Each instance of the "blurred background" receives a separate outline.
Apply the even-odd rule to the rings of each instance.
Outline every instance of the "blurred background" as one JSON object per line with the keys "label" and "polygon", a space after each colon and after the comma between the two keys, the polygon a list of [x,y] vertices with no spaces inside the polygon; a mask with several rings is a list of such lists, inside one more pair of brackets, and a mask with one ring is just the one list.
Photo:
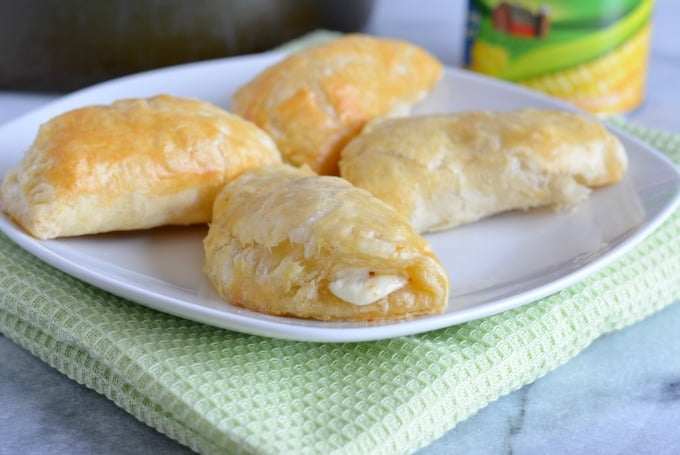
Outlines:
{"label": "blurred background", "polygon": [[263,51],[319,28],[346,32],[360,30],[365,26],[374,7],[374,0],[112,0],[102,1],[80,0],[1,0],[0,5],[0,89],[60,92],[72,91],[104,80],[149,69],[200,60],[204,60]]}
{"label": "blurred background", "polygon": [[[196,61],[264,51],[318,29],[326,29],[347,32],[357,31],[407,40],[426,48],[448,65],[461,66],[463,62],[469,3],[500,3],[500,0],[345,0],[110,0],[103,2],[81,0],[0,0],[0,123],[61,95],[109,79],[154,68]],[[651,126],[680,130],[680,118],[677,114],[680,90],[671,90],[679,78],[677,17],[678,0],[610,0],[599,2],[572,2],[557,0],[543,3],[593,6],[652,4],[650,64],[643,83],[647,89],[636,109],[618,109],[629,118]],[[644,59],[638,58],[635,65],[624,55],[608,61],[616,60],[613,67],[604,67],[604,74],[617,81]],[[521,0],[533,4],[542,4],[543,0]],[[589,90],[593,85],[584,85],[582,90]],[[597,81],[601,87],[606,76]],[[653,104],[654,109],[640,109]]]}

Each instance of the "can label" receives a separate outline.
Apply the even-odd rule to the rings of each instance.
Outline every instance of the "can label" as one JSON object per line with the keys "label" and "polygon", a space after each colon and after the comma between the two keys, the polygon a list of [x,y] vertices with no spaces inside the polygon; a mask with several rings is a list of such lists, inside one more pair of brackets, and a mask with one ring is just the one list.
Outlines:
{"label": "can label", "polygon": [[613,114],[628,111],[638,106],[643,100],[650,40],[653,0],[609,0],[605,1],[565,0],[469,0],[464,60],[468,69],[524,85],[570,102],[585,110],[597,114]]}

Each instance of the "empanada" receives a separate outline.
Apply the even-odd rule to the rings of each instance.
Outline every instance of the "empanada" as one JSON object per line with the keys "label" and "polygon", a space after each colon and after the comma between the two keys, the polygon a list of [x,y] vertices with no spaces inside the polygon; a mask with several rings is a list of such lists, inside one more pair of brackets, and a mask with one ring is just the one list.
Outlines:
{"label": "empanada", "polygon": [[277,147],[269,136],[253,124],[204,101],[161,95],[148,99],[129,99],[117,101],[110,105],[82,107],[60,115],[42,125],[34,142],[18,165],[6,173],[0,192],[0,202],[4,211],[35,237],[43,239],[120,230],[142,229],[163,225],[185,225],[210,221],[214,197],[227,181],[248,169],[281,160]]}
{"label": "empanada", "polygon": [[431,250],[428,242],[415,232],[403,216],[365,191],[354,187],[339,177],[317,176],[309,169],[299,169],[279,163],[248,172],[226,185],[215,201],[214,217],[204,242],[206,257],[204,271],[221,297],[230,303],[263,313],[321,320],[364,321],[399,320],[422,315],[441,313],[447,305],[449,284],[445,270]]}
{"label": "empanada", "polygon": [[337,175],[339,152],[349,139],[358,133],[367,121],[376,117],[406,113],[411,106],[424,97],[441,77],[442,65],[437,59],[422,49],[407,42],[377,38],[364,35],[348,35],[337,40],[301,51],[266,69],[234,94],[232,108],[234,112],[255,123],[269,133],[278,145],[284,160],[295,165],[307,164],[320,174]]}
{"label": "empanada", "polygon": [[373,122],[343,150],[340,164],[341,176],[357,186],[367,190],[405,215],[419,232],[435,231],[475,221],[487,216],[509,210],[548,206],[558,209],[574,205],[589,195],[589,188],[610,184],[621,179],[627,168],[627,159],[622,143],[598,122],[573,113],[554,111],[525,109],[508,112],[494,112],[482,111],[392,119]]}

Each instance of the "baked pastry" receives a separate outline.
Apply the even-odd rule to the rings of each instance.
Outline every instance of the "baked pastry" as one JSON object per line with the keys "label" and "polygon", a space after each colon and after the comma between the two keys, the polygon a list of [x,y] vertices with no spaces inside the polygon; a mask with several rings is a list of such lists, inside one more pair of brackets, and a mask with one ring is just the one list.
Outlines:
{"label": "baked pastry", "polygon": [[245,173],[225,186],[215,201],[214,217],[204,242],[206,257],[204,271],[221,297],[230,303],[263,313],[321,320],[364,321],[398,320],[442,312],[447,305],[449,284],[445,270],[431,250],[428,242],[415,232],[403,216],[365,191],[354,187],[339,177],[315,175],[309,168],[299,169],[285,164],[274,164]]}
{"label": "baked pastry", "polygon": [[621,179],[627,167],[627,158],[622,144],[598,122],[572,113],[557,111],[525,109],[507,112],[480,111],[385,120],[373,122],[343,150],[340,164],[341,176],[357,186],[367,190],[405,215],[419,232],[436,231],[475,221],[487,216],[508,210],[550,206],[556,209],[570,207],[587,197],[591,188],[613,183]]}
{"label": "baked pastry", "polygon": [[82,107],[60,115],[42,125],[35,140],[17,166],[6,173],[0,189],[0,203],[5,211],[33,236],[42,239],[119,230],[143,229],[163,225],[185,225],[210,221],[214,197],[227,181],[250,168],[282,160],[272,139],[253,124],[204,101],[160,95],[149,99],[129,99],[117,101],[110,105]]}
{"label": "baked pastry", "polygon": [[367,121],[376,117],[407,113],[410,106],[422,99],[441,77],[442,65],[437,59],[422,49],[406,42],[353,34],[299,52],[266,69],[233,95],[232,111],[255,123],[269,133],[278,145],[284,160],[295,165],[307,164],[320,174],[337,175],[339,152],[349,139],[358,133]]}

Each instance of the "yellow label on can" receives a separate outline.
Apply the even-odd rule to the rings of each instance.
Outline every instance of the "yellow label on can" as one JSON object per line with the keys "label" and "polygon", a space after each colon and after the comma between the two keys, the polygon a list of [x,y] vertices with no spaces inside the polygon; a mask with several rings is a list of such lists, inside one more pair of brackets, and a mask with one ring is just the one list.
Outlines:
{"label": "yellow label on can", "polygon": [[610,114],[624,112],[637,107],[643,100],[650,40],[653,0],[616,0],[594,1],[554,0],[549,1],[531,0],[504,1],[500,0],[469,0],[465,58],[466,66],[472,70],[518,83],[563,99],[595,114]]}

